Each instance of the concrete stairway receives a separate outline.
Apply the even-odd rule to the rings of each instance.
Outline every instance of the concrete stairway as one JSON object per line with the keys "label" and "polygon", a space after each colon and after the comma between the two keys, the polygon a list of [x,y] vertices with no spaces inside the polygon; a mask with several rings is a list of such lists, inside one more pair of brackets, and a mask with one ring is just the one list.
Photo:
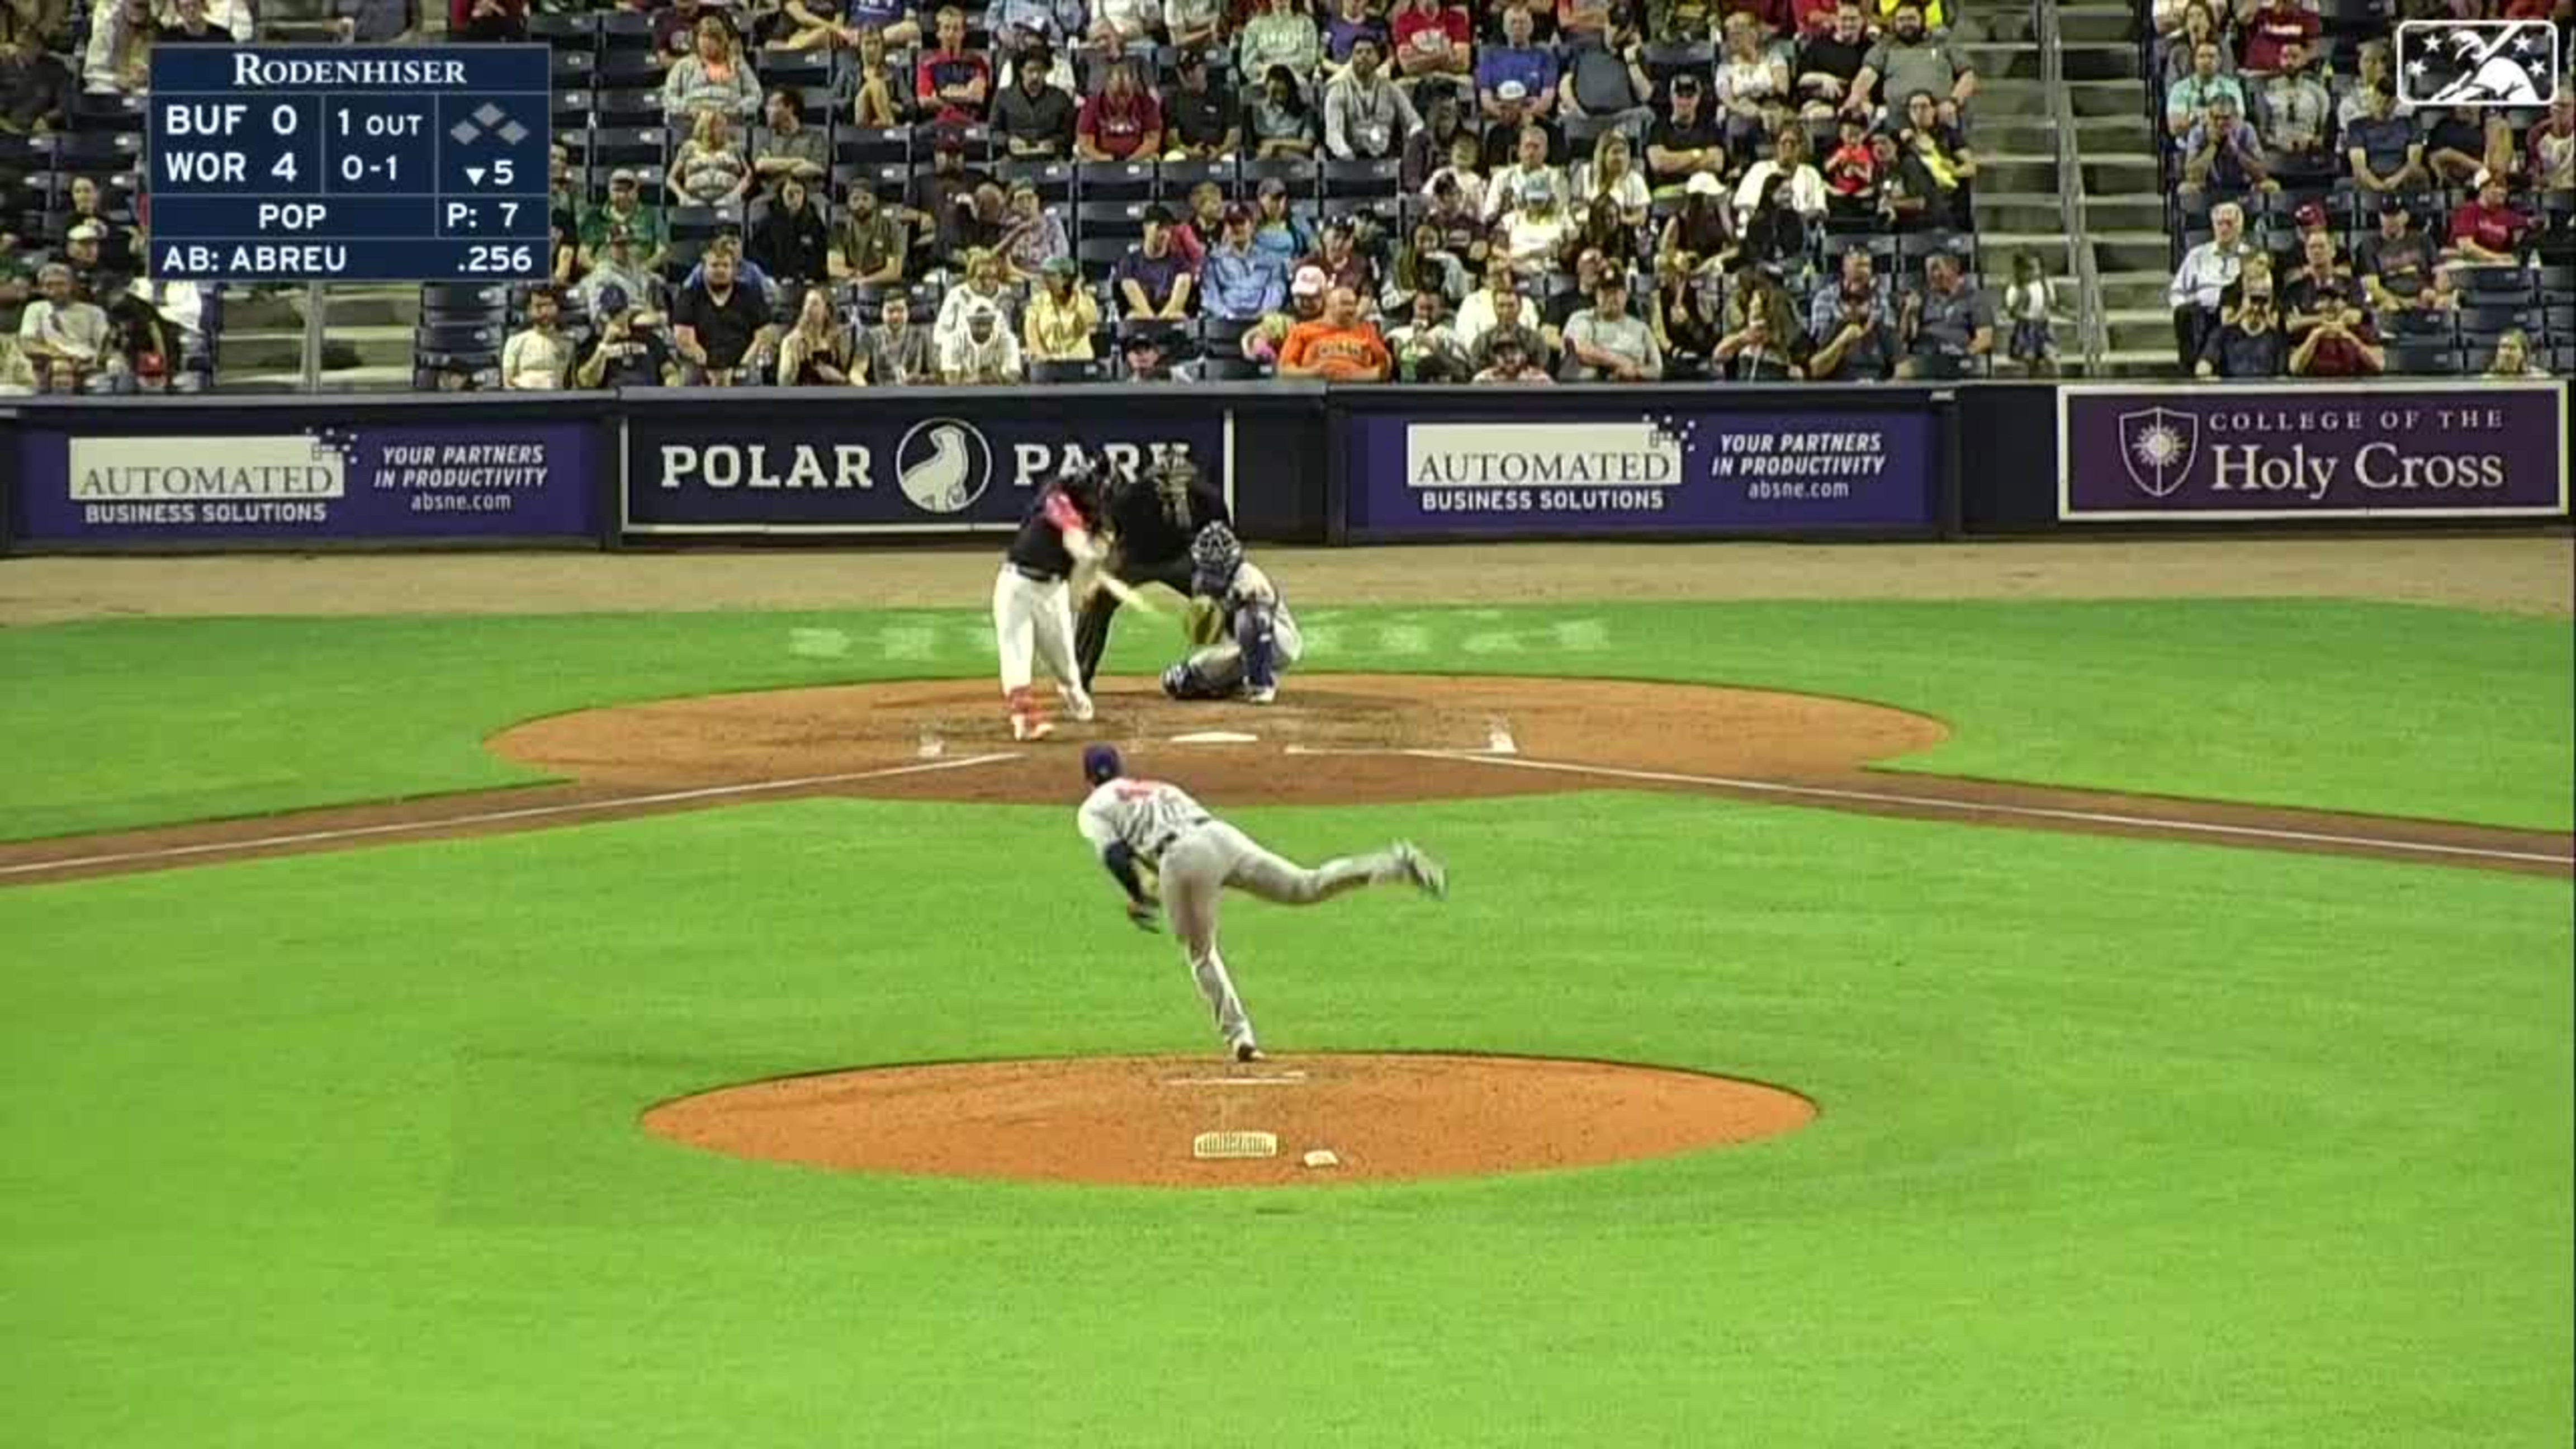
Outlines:
{"label": "concrete stairway", "polygon": [[[2034,252],[2060,281],[2062,295],[2081,308],[2105,307],[2115,356],[2106,359],[2106,373],[2134,370],[2123,341],[2140,346],[2134,312],[2153,300],[2157,324],[2164,325],[2160,301],[2170,255],[2134,42],[2134,19],[2126,0],[2081,0],[2058,8],[2067,96],[2072,105],[2093,264],[2103,281],[2102,297],[2080,297],[2070,227],[2059,197],[2057,132],[2027,0],[1967,0],[1963,15],[1984,38],[1964,43],[1980,76],[1973,141],[1980,159],[1976,206],[1981,245],[1990,274],[2002,277],[2014,252]],[[2080,334],[2072,324],[2062,324],[2059,335],[2071,372],[2079,370]],[[2149,277],[2156,296],[2145,297]]]}
{"label": "concrete stairway", "polygon": [[[408,389],[412,382],[416,322],[419,314],[419,287],[350,285],[324,288],[324,334],[321,385],[327,391]],[[226,390],[248,392],[300,392],[307,317],[307,293],[302,287],[229,291],[225,303],[225,326],[219,342],[217,386]]]}

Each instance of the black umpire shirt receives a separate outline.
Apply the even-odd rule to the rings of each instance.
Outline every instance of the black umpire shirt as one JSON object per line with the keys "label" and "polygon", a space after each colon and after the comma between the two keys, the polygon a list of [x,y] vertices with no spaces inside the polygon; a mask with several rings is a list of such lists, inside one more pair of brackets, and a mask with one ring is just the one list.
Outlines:
{"label": "black umpire shirt", "polygon": [[1161,491],[1147,478],[1120,488],[1111,501],[1110,514],[1121,538],[1122,572],[1153,571],[1164,565],[1187,558],[1196,531],[1212,522],[1232,523],[1221,494],[1197,482],[1188,489],[1186,521],[1177,525],[1165,510]]}

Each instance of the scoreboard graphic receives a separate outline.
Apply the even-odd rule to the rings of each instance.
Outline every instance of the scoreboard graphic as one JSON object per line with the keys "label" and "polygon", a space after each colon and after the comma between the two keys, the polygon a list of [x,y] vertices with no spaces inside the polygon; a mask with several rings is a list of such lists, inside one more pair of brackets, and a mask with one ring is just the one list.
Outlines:
{"label": "scoreboard graphic", "polygon": [[550,52],[543,45],[479,45],[442,48],[163,46],[152,51],[146,161],[150,213],[148,275],[163,282],[543,281],[549,273]]}

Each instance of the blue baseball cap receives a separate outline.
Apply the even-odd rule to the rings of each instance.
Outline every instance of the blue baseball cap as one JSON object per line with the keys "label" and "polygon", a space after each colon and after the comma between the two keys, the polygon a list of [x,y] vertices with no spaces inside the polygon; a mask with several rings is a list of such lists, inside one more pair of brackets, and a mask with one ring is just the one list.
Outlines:
{"label": "blue baseball cap", "polygon": [[1095,743],[1085,748],[1082,757],[1082,765],[1085,779],[1096,786],[1123,774],[1123,765],[1119,753],[1113,746],[1103,743]]}

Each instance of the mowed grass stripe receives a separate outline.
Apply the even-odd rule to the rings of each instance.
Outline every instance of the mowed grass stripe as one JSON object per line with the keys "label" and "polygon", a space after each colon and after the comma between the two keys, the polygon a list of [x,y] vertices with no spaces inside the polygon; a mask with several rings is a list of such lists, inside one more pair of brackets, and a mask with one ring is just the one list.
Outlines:
{"label": "mowed grass stripe", "polygon": [[1401,809],[1253,812],[1242,823],[1302,857],[1407,833],[1448,853],[1452,902],[1370,893],[1305,912],[1231,904],[1228,951],[1266,1036],[1280,1049],[1446,1047],[1664,1061],[1786,1082],[1824,1104],[1811,1128],[1756,1146],[1596,1172],[1252,1198],[874,1179],[737,1163],[669,1147],[632,1126],[644,1103],[731,1080],[875,1060],[1187,1049],[1212,1045],[1171,940],[1133,932],[1060,811],[823,801],[20,890],[0,895],[0,939],[32,944],[0,979],[0,1044],[16,1070],[0,1123],[0,1325],[23,1377],[12,1429],[33,1444],[439,1444],[558,1426],[563,1443],[1200,1443],[1245,1424],[1286,1440],[1364,1445],[1705,1443],[1712,1424],[1751,1444],[2543,1444],[2569,1427],[2570,925],[2563,883],[1612,794]]}

